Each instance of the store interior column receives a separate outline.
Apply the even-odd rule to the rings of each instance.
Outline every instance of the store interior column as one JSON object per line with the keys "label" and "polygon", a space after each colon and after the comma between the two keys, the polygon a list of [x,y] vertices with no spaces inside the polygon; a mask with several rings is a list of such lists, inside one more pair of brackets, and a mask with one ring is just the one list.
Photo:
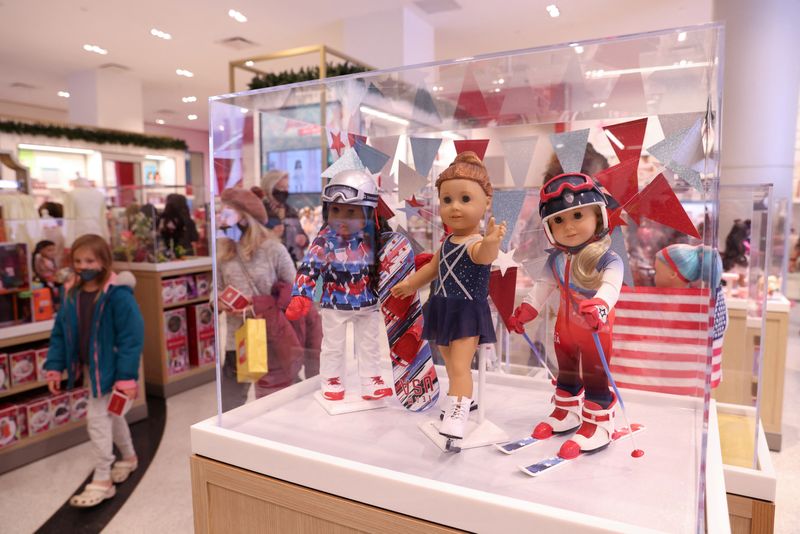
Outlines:
{"label": "store interior column", "polygon": [[142,133],[144,129],[141,80],[117,67],[102,68],[75,72],[69,74],[68,81],[70,97],[69,102],[69,123]]}

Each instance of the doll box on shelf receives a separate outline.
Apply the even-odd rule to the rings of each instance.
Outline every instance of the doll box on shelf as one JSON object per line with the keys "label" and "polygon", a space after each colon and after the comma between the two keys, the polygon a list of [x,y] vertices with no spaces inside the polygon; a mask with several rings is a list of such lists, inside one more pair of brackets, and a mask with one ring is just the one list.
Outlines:
{"label": "doll box on shelf", "polygon": [[209,304],[198,304],[187,307],[188,330],[189,342],[189,353],[190,363],[195,366],[214,363],[215,359],[214,312]]}

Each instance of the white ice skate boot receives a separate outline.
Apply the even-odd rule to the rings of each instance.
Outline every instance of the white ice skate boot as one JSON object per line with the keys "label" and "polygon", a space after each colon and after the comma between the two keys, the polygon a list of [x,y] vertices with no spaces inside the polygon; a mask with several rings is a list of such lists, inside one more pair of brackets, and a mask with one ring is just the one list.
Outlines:
{"label": "white ice skate boot", "polygon": [[361,387],[362,399],[367,400],[375,400],[392,395],[392,389],[385,384],[381,376],[374,376],[372,377],[361,377]]}
{"label": "white ice skate boot", "polygon": [[322,379],[321,384],[322,394],[325,399],[333,401],[343,400],[345,395],[345,389],[341,382],[339,377],[332,377],[327,379]]}
{"label": "white ice skate boot", "polygon": [[584,402],[584,392],[583,388],[574,396],[567,391],[557,388],[555,393],[551,398],[554,408],[550,415],[543,421],[537,424],[532,433],[531,436],[537,439],[546,439],[555,434],[568,432],[574,430],[580,426],[581,422],[581,412]]}
{"label": "white ice skate boot", "polygon": [[595,451],[607,446],[611,442],[615,429],[615,410],[617,402],[616,396],[612,392],[612,401],[606,410],[593,401],[585,401],[581,415],[582,423],[580,428],[572,438],[564,443],[559,451],[559,456],[568,459],[576,457],[579,453]]}
{"label": "white ice skate boot", "polygon": [[[445,396],[443,401],[439,403],[441,404],[439,419],[443,421],[446,411],[450,404],[450,400],[449,396]],[[471,412],[477,410],[478,406],[478,403],[476,399],[472,399],[469,410]]]}
{"label": "white ice skate boot", "polygon": [[472,399],[462,396],[459,401],[457,396],[447,396],[450,403],[439,429],[439,434],[452,439],[462,439],[469,415]]}

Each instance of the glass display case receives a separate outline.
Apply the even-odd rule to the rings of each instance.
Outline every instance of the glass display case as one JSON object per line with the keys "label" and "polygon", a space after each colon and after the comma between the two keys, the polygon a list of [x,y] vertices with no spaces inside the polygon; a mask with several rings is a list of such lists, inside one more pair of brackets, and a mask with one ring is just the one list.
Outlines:
{"label": "glass display case", "polygon": [[[210,107],[217,239],[212,243],[218,324],[218,416],[192,427],[192,452],[231,466],[438,525],[471,531],[530,530],[531,520],[544,529],[710,531],[728,522],[726,513],[706,508],[705,471],[711,389],[715,379],[711,324],[716,322],[720,270],[715,261],[719,216],[720,26],[706,26],[562,45],[356,75],[211,98]],[[440,436],[440,409],[447,409],[449,350],[419,341],[409,354],[398,332],[411,331],[425,314],[414,303],[401,307],[388,296],[399,257],[437,251],[451,241],[440,217],[451,198],[441,197],[435,180],[464,151],[474,151],[491,179],[491,214],[507,228],[486,283],[494,332],[476,350],[472,370],[477,402],[462,440]],[[609,306],[597,308],[599,334],[564,334],[575,285],[564,281],[564,261],[576,252],[553,243],[551,218],[542,223],[540,203],[582,192],[576,181],[555,191],[542,184],[563,172],[589,174],[600,186],[605,209],[594,210],[602,261],[594,259],[589,272],[613,268],[624,284]],[[606,407],[575,399],[572,412],[584,420],[608,421],[609,447],[571,460],[563,445],[575,435],[530,437],[538,422],[546,420],[558,395],[550,376],[565,384],[577,351],[596,359],[583,361],[583,381],[609,382]],[[319,186],[287,169],[285,182],[264,180],[263,173],[281,161],[275,154],[300,145],[298,135],[320,145],[319,164]],[[557,287],[521,336],[508,330],[513,310],[545,277]],[[293,260],[278,242],[295,213],[306,232],[303,258]],[[214,496],[195,493],[197,525],[213,525]],[[362,379],[371,354],[389,394],[384,397]],[[420,287],[421,304],[440,292],[453,267],[445,262],[432,288]],[[313,190],[328,196],[319,215],[319,196],[294,210],[277,211]],[[351,202],[357,226],[339,226],[337,207]],[[346,361],[337,393],[330,393],[333,357]],[[352,186],[344,179],[353,171],[371,176],[371,185]],[[315,303],[299,314],[287,292]],[[682,261],[692,253],[695,273],[684,273]],[[195,456],[192,473],[199,478],[206,464]],[[335,240],[357,235],[358,248]],[[302,106],[316,106],[320,113],[297,114]],[[309,509],[291,511],[329,520]],[[375,324],[363,311],[382,315]],[[358,300],[371,289],[375,299]]]}

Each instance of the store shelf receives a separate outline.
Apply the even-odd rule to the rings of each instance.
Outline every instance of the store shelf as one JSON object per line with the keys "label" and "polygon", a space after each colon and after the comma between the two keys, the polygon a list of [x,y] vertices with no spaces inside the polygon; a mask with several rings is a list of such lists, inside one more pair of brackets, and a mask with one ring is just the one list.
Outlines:
{"label": "store shelf", "polygon": [[191,272],[201,272],[204,270],[210,270],[212,266],[212,259],[209,257],[196,257],[183,260],[159,263],[135,262],[114,262],[113,267],[116,271],[123,270],[128,270],[136,272],[150,272],[165,273],[166,276],[177,276]]}
{"label": "store shelf", "polygon": [[21,385],[15,386],[7,390],[0,391],[0,399],[6,397],[47,386],[47,381],[34,381],[36,382],[26,383]]}
{"label": "store shelf", "polygon": [[48,338],[54,324],[54,320],[49,320],[8,327],[2,329],[3,336],[0,340],[0,348],[46,339]]}
{"label": "store shelf", "polygon": [[209,295],[193,299],[163,305],[164,310],[187,306],[195,304],[204,304],[209,302]]}
{"label": "store shelf", "polygon": [[190,368],[189,370],[184,372],[168,376],[168,383],[176,382],[187,379],[191,377],[204,374],[214,370],[215,366],[215,363],[210,363],[204,365]]}

